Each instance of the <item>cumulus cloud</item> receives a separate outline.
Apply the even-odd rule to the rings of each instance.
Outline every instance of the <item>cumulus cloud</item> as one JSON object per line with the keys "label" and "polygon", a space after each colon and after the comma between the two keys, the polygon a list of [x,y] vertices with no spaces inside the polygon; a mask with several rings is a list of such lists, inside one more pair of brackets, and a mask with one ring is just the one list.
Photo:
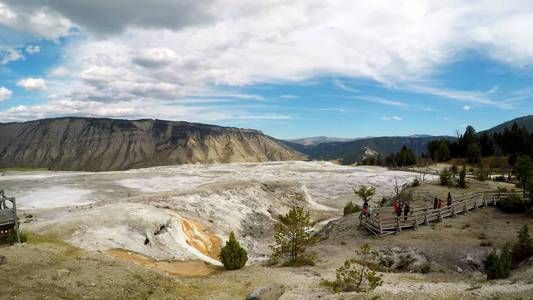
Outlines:
{"label": "cumulus cloud", "polygon": [[[412,91],[477,106],[488,105],[504,108],[509,105],[496,98],[497,92],[460,91],[440,88],[436,85],[413,84],[432,75],[441,66],[452,61],[459,53],[473,49],[502,62],[520,66],[533,63],[533,36],[527,28],[532,27],[533,5],[524,1],[506,1],[505,7],[493,0],[475,1],[401,1],[385,0],[369,1],[271,0],[267,1],[221,0],[188,1],[180,0],[131,1],[123,0],[110,1],[54,0],[44,2],[36,0],[3,0],[0,6],[0,24],[52,40],[67,34],[76,27],[84,36],[68,45],[63,63],[50,73],[49,101],[64,101],[112,104],[134,102],[155,103],[218,94],[221,87],[239,87],[260,83],[295,82],[318,77],[332,75],[336,78],[361,78],[373,80],[390,87],[407,87]],[[407,107],[407,103],[393,99],[355,95],[359,100],[396,107]],[[358,93],[357,89],[340,80],[333,80],[334,85],[347,92]],[[80,107],[89,114],[92,107]]]}
{"label": "cumulus cloud", "polygon": [[10,99],[12,95],[12,91],[2,86],[0,86],[0,102],[2,102]]}
{"label": "cumulus cloud", "polygon": [[4,65],[17,60],[24,59],[24,56],[16,49],[8,49],[0,53],[0,58],[1,56],[0,63],[0,64]]}
{"label": "cumulus cloud", "polygon": [[25,49],[26,53],[31,54],[29,55],[35,54],[40,52],[40,47],[35,45],[28,45]]}
{"label": "cumulus cloud", "polygon": [[150,48],[152,49],[147,49],[140,52],[140,53],[133,56],[133,62],[138,65],[148,68],[158,68],[166,66],[170,64],[177,59],[177,55],[173,50],[166,48]]}
{"label": "cumulus cloud", "polygon": [[463,110],[468,111],[472,108],[468,105],[464,105],[463,108]]}
{"label": "cumulus cloud", "polygon": [[17,86],[21,87],[29,91],[43,91],[47,89],[47,87],[45,82],[46,81],[41,78],[27,78],[20,80],[17,82]]}
{"label": "cumulus cloud", "polygon": [[[45,2],[38,0],[2,0],[8,5],[5,9],[15,10],[25,16],[34,16],[24,18],[32,20],[41,12],[42,23],[54,27],[50,19],[53,16],[61,18],[56,21],[57,24],[62,19],[77,25],[89,31],[102,34],[114,33],[122,31],[129,27],[178,29],[188,25],[202,24],[211,20],[214,13],[211,0],[197,0],[193,1],[181,0],[115,0],[111,1],[105,0],[54,0]],[[36,30],[29,24],[30,31]]]}
{"label": "cumulus cloud", "polygon": [[20,31],[29,33],[38,37],[42,37],[55,40],[63,36],[67,35],[73,26],[69,20],[63,17],[58,13],[41,4],[37,7],[27,6],[22,2],[26,1],[16,1],[17,7],[14,8],[5,4],[9,1],[3,1],[4,3],[0,2],[0,25]]}

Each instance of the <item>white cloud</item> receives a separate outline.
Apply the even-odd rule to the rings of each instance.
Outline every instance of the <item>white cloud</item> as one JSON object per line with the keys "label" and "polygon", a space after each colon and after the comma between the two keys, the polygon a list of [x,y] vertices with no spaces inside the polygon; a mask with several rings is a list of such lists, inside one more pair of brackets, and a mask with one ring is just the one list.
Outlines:
{"label": "white cloud", "polygon": [[387,121],[402,121],[403,119],[401,117],[395,116],[384,116],[380,119]]}
{"label": "white cloud", "polygon": [[468,111],[472,108],[471,107],[467,105],[464,105],[463,108],[463,110]]}
{"label": "white cloud", "polygon": [[63,17],[58,13],[41,4],[39,7],[29,7],[24,5],[23,1],[18,1],[16,2],[22,6],[14,9],[4,3],[0,3],[0,24],[13,29],[29,33],[38,37],[42,37],[55,40],[63,36],[68,35],[69,31],[73,26],[69,20]]}
{"label": "white cloud", "polygon": [[[269,1],[222,0],[192,1],[141,0],[48,1],[46,7],[38,0],[4,0],[0,7],[0,24],[44,38],[57,39],[79,29],[83,35],[65,49],[65,62],[51,72],[47,80],[49,101],[80,101],[116,104],[137,101],[156,103],[219,94],[222,89],[227,90],[257,83],[295,82],[325,76],[336,78],[359,78],[374,80],[392,87],[405,87],[414,91],[477,106],[488,105],[507,109],[510,104],[498,97],[498,88],[487,91],[464,91],[441,88],[436,85],[418,84],[421,80],[430,77],[441,66],[455,60],[461,52],[472,50],[517,67],[533,63],[533,35],[529,29],[533,19],[533,5],[524,1],[506,1],[505,8],[493,0],[471,1],[452,0],[444,2],[424,0],[328,1],[319,0]],[[398,107],[407,107],[407,103],[392,99],[354,95],[358,100]],[[337,79],[332,82],[341,89],[355,94],[358,90]],[[88,106],[79,109],[89,114],[92,108]]]}
{"label": "white cloud", "polygon": [[9,63],[13,61],[18,61],[16,60],[24,59],[24,56],[16,49],[8,49],[4,51],[0,51],[0,55],[1,59],[0,60],[0,64],[4,65]]}
{"label": "white cloud", "polygon": [[39,53],[40,51],[40,47],[36,45],[28,45],[25,49],[26,52],[31,55],[34,54]]}
{"label": "white cloud", "polygon": [[358,99],[369,102],[385,105],[390,106],[401,107],[405,107],[408,105],[405,103],[400,101],[388,99],[383,98],[379,97],[364,95],[360,96],[357,96],[356,99]]}
{"label": "white cloud", "polygon": [[2,102],[10,99],[12,95],[12,91],[2,86],[0,86],[0,102]]}
{"label": "white cloud", "polygon": [[17,82],[17,86],[19,86],[29,91],[43,91],[47,89],[47,87],[45,81],[41,78],[27,78],[20,80]]}

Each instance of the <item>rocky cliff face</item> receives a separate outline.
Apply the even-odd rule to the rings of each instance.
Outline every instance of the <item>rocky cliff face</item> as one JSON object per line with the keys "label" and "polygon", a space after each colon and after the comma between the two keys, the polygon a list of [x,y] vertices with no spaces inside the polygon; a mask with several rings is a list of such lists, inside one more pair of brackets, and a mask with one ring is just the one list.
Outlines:
{"label": "rocky cliff face", "polygon": [[20,123],[8,123],[0,124],[0,168],[13,167],[46,168],[56,170],[83,170],[94,171],[115,170],[171,164],[229,162],[284,160],[296,160],[304,158],[299,154],[258,131],[201,124],[155,120],[125,120],[82,118],[59,118],[57,119],[46,119]]}

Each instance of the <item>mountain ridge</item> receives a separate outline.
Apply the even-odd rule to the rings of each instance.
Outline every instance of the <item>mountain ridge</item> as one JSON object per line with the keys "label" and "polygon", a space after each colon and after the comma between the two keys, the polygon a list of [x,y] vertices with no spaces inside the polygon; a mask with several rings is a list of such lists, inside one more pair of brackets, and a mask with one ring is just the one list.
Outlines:
{"label": "mountain ridge", "polygon": [[37,168],[46,168],[54,170],[73,170],[96,171],[121,170],[134,168],[187,163],[241,162],[250,161],[289,160],[304,159],[304,156],[257,130],[186,122],[148,119],[133,120],[102,118],[65,117],[21,122],[0,123],[0,168],[18,167]]}

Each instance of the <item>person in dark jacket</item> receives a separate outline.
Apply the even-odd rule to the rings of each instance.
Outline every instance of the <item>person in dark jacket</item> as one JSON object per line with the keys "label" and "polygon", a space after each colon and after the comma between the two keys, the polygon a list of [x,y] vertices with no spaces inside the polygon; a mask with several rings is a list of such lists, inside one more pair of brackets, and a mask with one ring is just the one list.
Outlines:
{"label": "person in dark jacket", "polygon": [[434,198],[433,207],[433,209],[437,209],[438,207],[438,198]]}
{"label": "person in dark jacket", "polygon": [[451,206],[453,201],[452,198],[450,191],[448,194],[447,201],[447,206]]}
{"label": "person in dark jacket", "polygon": [[404,221],[406,221],[408,217],[408,215],[410,211],[410,206],[409,202],[406,201],[403,209],[404,213]]}

